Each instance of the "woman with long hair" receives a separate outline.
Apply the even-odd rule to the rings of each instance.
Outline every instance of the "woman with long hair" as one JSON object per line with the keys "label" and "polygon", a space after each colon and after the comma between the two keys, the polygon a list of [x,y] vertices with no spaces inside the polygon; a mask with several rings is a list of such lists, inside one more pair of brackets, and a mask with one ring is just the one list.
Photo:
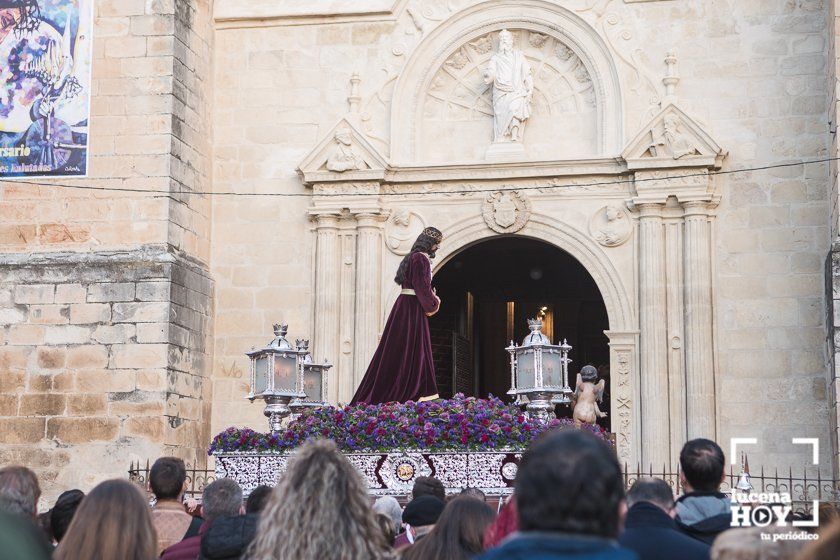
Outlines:
{"label": "woman with long hair", "polygon": [[434,400],[438,399],[428,320],[440,308],[440,300],[432,287],[431,263],[442,240],[442,232],[429,226],[419,235],[410,252],[400,263],[394,280],[402,289],[388,319],[379,344],[362,381],[351,402],[374,404],[394,401],[398,402]]}
{"label": "woman with long hair", "polygon": [[447,504],[434,527],[428,535],[405,550],[401,556],[401,560],[466,560],[479,554],[484,550],[483,541],[486,530],[494,520],[495,514],[492,508],[484,502],[470,496],[460,496],[453,499]]}
{"label": "woman with long hair", "polygon": [[102,482],[83,498],[53,556],[53,560],[152,560],[157,557],[156,536],[151,517],[149,506],[141,490],[132,482],[116,479]]}
{"label": "woman with long hair", "polygon": [[323,440],[308,443],[300,447],[269,499],[261,515],[256,537],[245,556],[252,560],[371,560],[388,559],[393,557],[382,531],[376,520],[361,476],[345,457],[339,454],[333,441]]}

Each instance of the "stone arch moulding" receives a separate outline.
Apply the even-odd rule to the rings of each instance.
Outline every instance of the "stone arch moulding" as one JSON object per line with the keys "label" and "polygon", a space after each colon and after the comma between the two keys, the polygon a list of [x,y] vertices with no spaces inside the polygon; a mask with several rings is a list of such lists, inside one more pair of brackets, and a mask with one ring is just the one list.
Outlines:
{"label": "stone arch moulding", "polygon": [[[631,331],[636,329],[635,312],[631,305],[632,299],[618,272],[603,251],[585,234],[568,225],[543,214],[532,214],[528,224],[514,235],[540,240],[552,244],[568,253],[582,264],[593,278],[603,298],[607,312],[611,331]],[[463,250],[478,242],[490,240],[501,235],[488,229],[482,217],[476,216],[454,224],[443,230],[444,240],[433,265],[433,271],[440,270],[446,263]],[[382,325],[399,293],[399,288],[394,285],[389,289]]]}
{"label": "stone arch moulding", "polygon": [[508,27],[543,33],[562,41],[583,63],[593,82],[598,112],[597,134],[599,156],[611,156],[619,154],[623,147],[623,111],[619,80],[614,61],[604,41],[592,27],[570,10],[544,0],[490,0],[473,6],[453,15],[425,38],[416,49],[396,83],[391,110],[391,126],[390,163],[397,166],[417,164],[416,147],[417,126],[421,121],[424,96],[435,73],[455,51],[470,41],[485,34]]}

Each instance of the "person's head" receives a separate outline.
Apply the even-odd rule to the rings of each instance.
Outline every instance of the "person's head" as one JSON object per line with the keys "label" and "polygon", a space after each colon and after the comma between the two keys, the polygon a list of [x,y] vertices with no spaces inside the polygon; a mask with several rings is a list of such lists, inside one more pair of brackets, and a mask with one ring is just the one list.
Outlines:
{"label": "person's head", "polygon": [[386,543],[393,543],[397,533],[392,519],[387,514],[381,513],[374,513],[374,518],[381,531]]}
{"label": "person's head", "polygon": [[624,508],[624,488],[619,464],[612,450],[593,435],[577,430],[561,430],[550,432],[539,438],[523,455],[515,481],[515,494],[520,531],[558,532],[614,538],[618,536]]}
{"label": "person's head", "polygon": [[831,525],[820,529],[819,534],[819,539],[811,543],[806,546],[797,560],[836,560],[837,556],[837,551],[840,550],[840,521],[836,520]]}
{"label": "person's head", "polygon": [[158,501],[167,500],[181,500],[186,489],[186,468],[183,460],[175,457],[161,457],[155,461],[151,468],[149,475],[149,485],[152,492]]}
{"label": "person's head", "polygon": [[411,257],[414,253],[421,252],[426,254],[430,259],[435,257],[438,249],[443,238],[443,234],[437,228],[431,227],[427,227],[421,233],[415,241],[409,253],[404,257],[399,266],[394,280],[397,284],[401,285],[405,283],[408,266]]}
{"label": "person's head", "polygon": [[402,514],[402,521],[407,524],[413,527],[428,527],[434,525],[440,516],[445,506],[445,502],[437,497],[429,495],[424,495],[411,500],[406,506]]}
{"label": "person's head", "polygon": [[41,493],[37,477],[33,471],[23,466],[10,466],[0,469],[0,511],[21,515],[35,519],[37,515],[37,503]]}
{"label": "person's head", "polygon": [[681,470],[681,481],[687,492],[714,492],[718,490],[724,478],[725,458],[722,449],[713,441],[707,439],[699,438],[688,441],[682,448],[679,459]]}
{"label": "person's head", "polygon": [[664,480],[655,478],[641,478],[634,483],[627,493],[627,507],[630,508],[639,503],[649,503],[658,507],[671,516],[675,516],[674,497],[671,488]]}
{"label": "person's head", "polygon": [[486,497],[485,493],[481,490],[477,488],[469,487],[465,487],[460,493],[461,496],[469,496],[486,502]]}
{"label": "person's head", "polygon": [[412,498],[415,499],[424,496],[433,496],[442,501],[446,501],[445,489],[441,481],[433,477],[420,476],[416,478],[415,482],[412,489]]}
{"label": "person's head", "polygon": [[[804,547],[804,541],[784,538],[780,535],[791,532],[791,527],[779,527],[773,524],[767,527],[755,527],[731,529],[724,532],[717,536],[712,546],[710,560],[786,560],[797,557],[797,553]],[[836,549],[831,557],[836,559]],[[762,535],[767,535],[770,539],[765,539]]]}
{"label": "person's head", "polygon": [[236,481],[226,478],[221,478],[208,485],[204,490],[202,496],[202,515],[205,521],[211,522],[220,517],[230,517],[239,515],[242,511],[242,505],[243,496],[242,489]]}
{"label": "person's head", "polygon": [[390,519],[393,526],[393,530],[395,535],[400,533],[402,521],[402,508],[396,498],[389,496],[385,496],[377,499],[373,505],[373,510],[377,513],[386,515]]}
{"label": "person's head", "polygon": [[83,499],[53,556],[54,560],[148,560],[157,556],[157,541],[148,504],[142,490],[131,482],[115,479],[100,483]]}
{"label": "person's head", "polygon": [[586,382],[595,383],[598,379],[598,371],[594,366],[590,365],[586,365],[582,367],[580,372],[582,381]]}
{"label": "person's head", "polygon": [[493,509],[485,503],[470,496],[458,496],[450,501],[445,507],[433,529],[427,536],[405,552],[403,558],[407,560],[434,558],[440,560],[463,560],[474,557],[483,551],[483,540],[485,532],[496,516]]}
{"label": "person's head", "polygon": [[484,548],[487,549],[496,547],[510,535],[518,531],[518,517],[516,509],[516,500],[511,497],[502,507],[495,521],[488,527],[484,537]]}
{"label": "person's head", "polygon": [[265,485],[259,485],[249,495],[246,501],[245,509],[246,513],[258,513],[262,512],[273,489],[272,487]]}
{"label": "person's head", "polygon": [[56,542],[60,542],[64,536],[76,511],[85,495],[81,490],[75,489],[64,492],[60,495],[50,513],[50,521],[51,533]]}
{"label": "person's head", "polygon": [[316,559],[334,557],[336,550],[340,550],[342,557],[349,559],[376,559],[388,554],[389,547],[376,521],[368,498],[366,485],[353,465],[338,452],[333,441],[322,440],[305,444],[299,448],[269,499],[261,515],[256,539],[252,543],[247,556],[262,559]]}

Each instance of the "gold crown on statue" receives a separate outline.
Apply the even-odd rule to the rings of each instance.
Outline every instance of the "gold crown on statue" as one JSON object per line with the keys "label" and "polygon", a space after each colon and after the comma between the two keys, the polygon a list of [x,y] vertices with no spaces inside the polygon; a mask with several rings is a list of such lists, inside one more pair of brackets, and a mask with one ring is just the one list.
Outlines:
{"label": "gold crown on statue", "polygon": [[442,232],[437,229],[433,227],[428,227],[423,230],[422,235],[429,237],[438,242],[442,241],[443,236]]}

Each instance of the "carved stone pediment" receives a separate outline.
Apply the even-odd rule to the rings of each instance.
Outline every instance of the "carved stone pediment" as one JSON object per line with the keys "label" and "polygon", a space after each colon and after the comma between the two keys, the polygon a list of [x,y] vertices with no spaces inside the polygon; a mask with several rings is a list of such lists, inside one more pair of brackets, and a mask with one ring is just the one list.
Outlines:
{"label": "carved stone pediment", "polygon": [[726,154],[700,124],[675,105],[669,103],[649,122],[627,146],[621,156],[627,161],[629,169],[657,169],[673,167],[697,167],[720,168],[722,160]]}
{"label": "carved stone pediment", "polygon": [[381,180],[387,166],[387,162],[360,130],[350,119],[342,118],[320,141],[299,165],[297,171],[307,186],[313,183]]}

